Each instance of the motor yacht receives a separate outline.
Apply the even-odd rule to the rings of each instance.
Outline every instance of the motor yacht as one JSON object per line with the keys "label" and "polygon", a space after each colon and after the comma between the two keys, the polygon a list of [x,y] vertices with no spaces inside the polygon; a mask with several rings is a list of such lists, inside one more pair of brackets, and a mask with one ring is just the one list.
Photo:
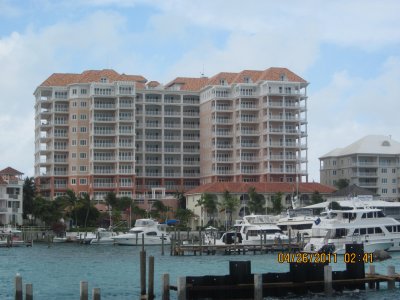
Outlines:
{"label": "motor yacht", "polygon": [[323,247],[332,246],[334,253],[343,254],[345,251],[345,244],[352,243],[364,243],[364,252],[372,252],[376,250],[400,251],[400,222],[384,215],[381,209],[370,207],[361,201],[353,202],[352,206],[347,209],[337,210],[327,210],[325,218],[317,218],[312,227],[312,235],[310,240],[304,248],[304,252],[319,252]]}
{"label": "motor yacht", "polygon": [[123,234],[111,237],[117,245],[142,245],[143,242],[145,246],[146,245],[161,245],[164,241],[164,244],[170,244],[170,238],[166,230],[167,224],[160,224],[156,221],[152,219],[137,219],[134,227],[130,229],[128,233]]}
{"label": "motor yacht", "polygon": [[268,215],[251,215],[244,216],[242,220],[237,220],[234,225],[233,229],[223,234],[221,238],[215,243],[220,244],[227,244],[240,243],[244,245],[261,245],[261,239],[263,244],[268,244],[287,243],[289,239],[287,235],[283,233],[281,229],[276,225],[277,217]]}

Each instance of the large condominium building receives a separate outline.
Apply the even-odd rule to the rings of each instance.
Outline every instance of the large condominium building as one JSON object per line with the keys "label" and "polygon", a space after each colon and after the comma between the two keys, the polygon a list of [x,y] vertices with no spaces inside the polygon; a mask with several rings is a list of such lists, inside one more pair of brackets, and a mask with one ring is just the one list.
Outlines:
{"label": "large condominium building", "polygon": [[335,185],[340,179],[344,179],[348,180],[350,184],[356,184],[357,186],[365,188],[387,200],[394,200],[399,198],[399,186],[400,148],[400,144],[387,136],[377,135],[369,135],[344,148],[338,148],[320,157],[320,179],[322,184]]}
{"label": "large condominium building", "polygon": [[41,195],[52,197],[63,194],[68,188],[80,193],[88,193],[95,199],[101,199],[110,191],[138,199],[173,193],[177,190],[189,190],[202,183],[224,181],[247,181],[290,182],[307,180],[307,152],[306,81],[285,68],[270,68],[264,71],[245,71],[238,73],[220,73],[212,77],[189,78],[179,77],[164,86],[154,80],[149,82],[142,76],[119,74],[112,70],[86,71],[81,74],[53,74],[35,90],[35,174]]}

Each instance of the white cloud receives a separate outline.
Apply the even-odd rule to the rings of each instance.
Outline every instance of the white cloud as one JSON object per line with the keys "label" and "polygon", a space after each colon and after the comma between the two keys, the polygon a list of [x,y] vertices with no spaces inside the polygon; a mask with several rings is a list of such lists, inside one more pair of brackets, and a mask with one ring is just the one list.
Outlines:
{"label": "white cloud", "polygon": [[375,78],[367,79],[352,77],[350,70],[344,70],[333,75],[330,84],[322,89],[309,95],[310,99],[308,103],[309,155],[309,169],[310,177],[319,181],[319,162],[318,158],[336,148],[342,148],[369,134],[391,135],[394,140],[400,141],[400,135],[398,131],[398,113],[400,109],[400,104],[398,100],[400,93],[400,57],[390,57],[383,64],[380,72]]}

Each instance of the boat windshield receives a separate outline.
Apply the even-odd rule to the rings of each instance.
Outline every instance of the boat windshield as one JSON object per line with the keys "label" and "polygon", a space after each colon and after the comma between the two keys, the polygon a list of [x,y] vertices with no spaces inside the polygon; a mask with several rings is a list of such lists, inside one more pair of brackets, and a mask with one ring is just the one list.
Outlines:
{"label": "boat windshield", "polygon": [[130,232],[136,234],[142,233],[143,231],[144,230],[139,230],[131,229]]}

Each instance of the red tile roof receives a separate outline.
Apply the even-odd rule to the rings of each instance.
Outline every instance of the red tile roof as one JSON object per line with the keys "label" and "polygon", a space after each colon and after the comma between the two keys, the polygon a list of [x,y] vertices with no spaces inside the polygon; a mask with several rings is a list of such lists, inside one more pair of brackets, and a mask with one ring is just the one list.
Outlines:
{"label": "red tile roof", "polygon": [[281,81],[281,75],[285,75],[288,81],[305,83],[308,81],[306,81],[302,78],[286,68],[272,67],[271,67],[262,72],[261,76],[257,79],[260,80]]}
{"label": "red tile roof", "polygon": [[179,84],[181,85],[180,90],[191,91],[199,91],[207,84],[208,80],[208,78],[204,77],[197,78],[185,77],[177,77],[172,81],[167,84],[166,87],[170,87],[174,85],[175,84]]}
{"label": "red tile roof", "polygon": [[0,175],[4,175],[17,176],[25,174],[21,172],[10,167],[8,167],[0,171]]}
{"label": "red tile roof", "polygon": [[212,77],[208,80],[207,85],[220,85],[221,81],[221,80],[225,80],[228,85],[232,84],[233,83],[235,78],[237,77],[239,73],[225,72],[220,72]]}
{"label": "red tile roof", "polygon": [[146,86],[153,87],[157,87],[161,84],[157,81],[151,81],[147,83],[146,82]]}
{"label": "red tile roof", "polygon": [[[293,193],[296,189],[294,183],[283,183],[279,182],[275,183],[269,182],[270,183],[256,182],[252,183],[236,182],[217,182],[215,183],[211,183],[200,186],[188,191],[186,194],[189,195],[193,194],[210,193],[223,193],[227,190],[231,193],[247,193],[250,187],[255,187],[257,193],[275,193],[279,192],[286,193]],[[298,186],[299,193],[313,193],[316,191],[323,194],[332,193],[337,190],[332,187],[312,182],[314,183],[299,183],[299,188]]]}
{"label": "red tile roof", "polygon": [[100,78],[106,77],[110,82],[119,81],[132,81],[144,83],[148,80],[140,75],[132,75],[120,74],[113,70],[107,69],[101,70],[87,70],[80,74],[62,73],[55,73],[45,80],[40,86],[66,86],[75,83],[83,83],[100,82]]}
{"label": "red tile roof", "polygon": [[237,76],[233,79],[233,83],[243,83],[246,81],[244,80],[247,76],[247,78],[250,78],[253,83],[257,82],[261,75],[262,75],[263,71],[249,70],[245,70],[237,74]]}

